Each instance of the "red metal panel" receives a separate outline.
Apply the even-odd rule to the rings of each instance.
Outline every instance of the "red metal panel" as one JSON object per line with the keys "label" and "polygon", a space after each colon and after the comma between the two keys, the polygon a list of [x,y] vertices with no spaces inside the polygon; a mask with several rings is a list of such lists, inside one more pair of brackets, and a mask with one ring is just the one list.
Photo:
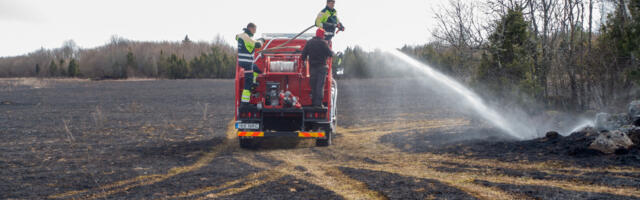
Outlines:
{"label": "red metal panel", "polygon": [[[296,49],[282,49],[276,50],[266,53],[255,62],[259,69],[266,73],[258,76],[257,80],[260,84],[257,90],[263,96],[266,90],[266,82],[280,82],[281,88],[292,92],[293,95],[299,98],[299,102],[304,106],[311,106],[311,100],[310,96],[311,90],[309,79],[308,63],[303,63],[300,57],[307,40],[301,39],[295,39],[285,46],[300,46]],[[275,73],[267,72],[270,59],[284,61],[297,61],[296,72],[281,72]],[[237,65],[236,69],[236,96],[235,100],[236,114],[237,121],[237,109],[240,103],[244,79],[243,69]],[[323,102],[328,102],[328,108],[332,107],[330,100],[331,96],[332,64],[332,59],[328,59],[327,63],[329,68],[325,86],[324,97]],[[267,48],[272,48],[282,44],[289,39],[274,39]],[[256,104],[263,100],[264,96],[258,98],[252,98],[251,104]],[[260,48],[255,51],[257,52],[264,50]],[[329,120],[330,116],[326,115]],[[266,43],[270,43],[269,39]]]}

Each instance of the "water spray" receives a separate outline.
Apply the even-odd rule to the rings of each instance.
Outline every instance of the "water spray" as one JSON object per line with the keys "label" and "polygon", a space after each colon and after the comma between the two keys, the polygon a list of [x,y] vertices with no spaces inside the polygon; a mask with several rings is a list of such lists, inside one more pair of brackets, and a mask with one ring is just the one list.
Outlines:
{"label": "water spray", "polygon": [[534,133],[526,126],[525,126],[520,123],[513,120],[508,120],[501,115],[494,109],[487,106],[479,96],[465,86],[431,67],[416,60],[397,50],[387,50],[388,53],[402,60],[416,69],[418,69],[420,73],[431,78],[437,82],[443,84],[462,98],[461,100],[467,103],[478,115],[488,121],[492,124],[510,135],[519,139],[527,139],[533,137]]}
{"label": "water spray", "polygon": [[595,125],[594,121],[592,120],[584,120],[582,121],[568,132],[563,134],[565,136],[570,134],[581,130],[587,127],[594,127]]}

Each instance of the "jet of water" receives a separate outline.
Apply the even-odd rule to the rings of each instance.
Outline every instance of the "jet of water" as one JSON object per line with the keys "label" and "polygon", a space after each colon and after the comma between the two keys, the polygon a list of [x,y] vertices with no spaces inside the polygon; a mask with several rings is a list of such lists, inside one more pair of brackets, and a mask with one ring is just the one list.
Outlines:
{"label": "jet of water", "polygon": [[464,102],[480,116],[505,132],[519,139],[525,139],[533,137],[534,135],[533,131],[528,131],[529,128],[516,121],[506,119],[495,110],[486,105],[480,97],[465,86],[431,67],[416,60],[399,51],[400,50],[387,50],[388,53],[405,62],[422,74],[445,86],[452,91],[459,95]]}
{"label": "jet of water", "polygon": [[595,125],[594,121],[592,120],[584,120],[581,122],[570,131],[566,133],[562,134],[565,135],[570,135],[570,134],[581,130],[587,127],[594,127]]}

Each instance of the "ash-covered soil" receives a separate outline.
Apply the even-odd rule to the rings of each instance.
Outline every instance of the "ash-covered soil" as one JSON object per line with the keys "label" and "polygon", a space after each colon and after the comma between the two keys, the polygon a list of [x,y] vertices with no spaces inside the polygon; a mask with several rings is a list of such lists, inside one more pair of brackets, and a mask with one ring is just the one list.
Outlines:
{"label": "ash-covered soil", "polygon": [[339,80],[339,126],[334,146],[326,148],[314,147],[311,140],[266,140],[257,150],[243,150],[238,147],[233,126],[233,80],[171,80],[101,81],[14,79],[2,79],[0,86],[0,199],[352,199],[640,199],[640,173],[637,148],[623,155],[604,155],[577,148],[590,137],[575,135],[551,140],[547,138],[524,141],[518,141],[497,131],[463,110],[442,91],[434,91],[417,80],[379,79],[365,80]]}
{"label": "ash-covered soil", "polygon": [[564,165],[587,167],[596,167],[619,166],[640,167],[640,146],[634,146],[628,150],[617,154],[607,155],[599,151],[587,148],[597,138],[597,132],[576,132],[564,137],[550,138],[545,137],[529,140],[519,141],[508,135],[502,133],[498,130],[487,128],[479,128],[471,126],[463,126],[450,129],[436,129],[424,131],[418,131],[387,135],[381,138],[382,142],[391,144],[408,152],[417,153],[461,154],[471,158],[494,159],[507,162],[517,162],[522,161],[535,162],[562,161]]}

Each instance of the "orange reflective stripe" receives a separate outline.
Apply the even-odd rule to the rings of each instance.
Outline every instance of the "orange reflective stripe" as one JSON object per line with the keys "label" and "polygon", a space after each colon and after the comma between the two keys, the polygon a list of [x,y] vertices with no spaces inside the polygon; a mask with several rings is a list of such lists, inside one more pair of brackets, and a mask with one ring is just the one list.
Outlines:
{"label": "orange reflective stripe", "polygon": [[238,132],[238,136],[241,137],[264,137],[264,132]]}
{"label": "orange reflective stripe", "polygon": [[315,138],[320,137],[325,137],[325,133],[323,132],[299,132],[298,135],[300,137],[307,138],[311,138],[311,137]]}

